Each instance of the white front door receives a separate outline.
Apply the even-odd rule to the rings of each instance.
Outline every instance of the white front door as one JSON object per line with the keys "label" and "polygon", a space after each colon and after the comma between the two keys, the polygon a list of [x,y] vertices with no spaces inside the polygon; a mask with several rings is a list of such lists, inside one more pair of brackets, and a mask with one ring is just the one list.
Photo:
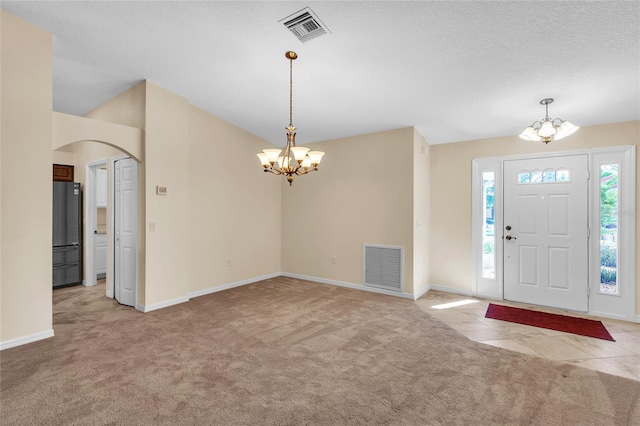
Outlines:
{"label": "white front door", "polygon": [[588,311],[588,155],[569,156],[504,161],[504,240],[504,299],[583,312]]}
{"label": "white front door", "polygon": [[138,189],[138,177],[136,161],[130,158],[114,161],[114,231],[115,236],[114,269],[114,287],[116,300],[122,304],[135,307],[136,299],[137,275],[137,239],[138,205],[137,195]]}

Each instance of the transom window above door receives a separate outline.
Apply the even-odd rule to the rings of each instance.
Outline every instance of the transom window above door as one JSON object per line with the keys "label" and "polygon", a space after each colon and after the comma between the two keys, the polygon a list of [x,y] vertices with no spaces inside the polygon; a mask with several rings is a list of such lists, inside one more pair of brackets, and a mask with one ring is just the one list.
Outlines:
{"label": "transom window above door", "polygon": [[529,184],[567,182],[571,182],[571,174],[569,169],[560,169],[556,170],[550,169],[546,169],[542,171],[540,170],[523,171],[519,172],[517,177],[518,181],[517,184]]}

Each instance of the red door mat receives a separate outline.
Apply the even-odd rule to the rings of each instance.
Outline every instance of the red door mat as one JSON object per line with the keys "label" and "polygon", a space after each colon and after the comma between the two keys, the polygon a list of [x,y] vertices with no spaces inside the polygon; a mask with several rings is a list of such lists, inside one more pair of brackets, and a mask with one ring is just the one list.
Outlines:
{"label": "red door mat", "polygon": [[489,304],[485,317],[500,320],[571,333],[591,337],[612,341],[615,341],[600,321],[535,311],[519,308],[511,307],[500,305]]}

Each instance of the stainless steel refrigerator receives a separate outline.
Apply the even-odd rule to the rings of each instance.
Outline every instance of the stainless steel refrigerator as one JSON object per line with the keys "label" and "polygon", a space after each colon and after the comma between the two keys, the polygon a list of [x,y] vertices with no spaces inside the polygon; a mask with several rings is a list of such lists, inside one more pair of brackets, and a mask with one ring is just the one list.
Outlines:
{"label": "stainless steel refrigerator", "polygon": [[82,197],[81,183],[53,181],[53,287],[79,283],[82,281]]}

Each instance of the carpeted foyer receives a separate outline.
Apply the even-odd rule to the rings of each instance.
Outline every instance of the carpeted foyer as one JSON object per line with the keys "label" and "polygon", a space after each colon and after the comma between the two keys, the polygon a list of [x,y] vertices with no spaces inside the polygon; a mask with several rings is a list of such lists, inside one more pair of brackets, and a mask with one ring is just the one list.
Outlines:
{"label": "carpeted foyer", "polygon": [[339,425],[343,424],[404,425],[464,424],[625,425],[640,424],[640,382],[472,342],[424,311],[420,302],[281,277],[193,299],[181,305],[143,314],[105,297],[103,286],[66,288],[54,291],[54,338],[3,351],[0,355],[0,425],[100,425],[104,424],[181,425]]}

